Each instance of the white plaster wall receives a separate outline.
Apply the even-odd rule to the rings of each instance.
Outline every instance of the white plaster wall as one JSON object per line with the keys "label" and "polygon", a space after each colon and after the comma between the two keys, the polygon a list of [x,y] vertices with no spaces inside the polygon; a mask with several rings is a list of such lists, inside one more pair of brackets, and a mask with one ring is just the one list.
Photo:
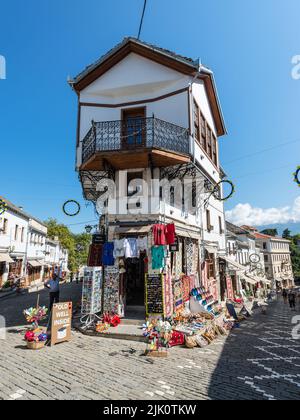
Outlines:
{"label": "white plaster wall", "polygon": [[[0,218],[0,228],[3,228],[4,219],[8,219],[8,226],[7,233],[0,232],[0,249],[7,249],[13,247],[15,253],[26,253],[26,244],[28,228],[28,219],[22,217],[14,213],[10,210],[7,210]],[[17,224],[19,226],[18,233],[18,239],[19,240],[15,241],[15,228]],[[24,239],[22,243],[21,239],[21,231],[24,227]]]}

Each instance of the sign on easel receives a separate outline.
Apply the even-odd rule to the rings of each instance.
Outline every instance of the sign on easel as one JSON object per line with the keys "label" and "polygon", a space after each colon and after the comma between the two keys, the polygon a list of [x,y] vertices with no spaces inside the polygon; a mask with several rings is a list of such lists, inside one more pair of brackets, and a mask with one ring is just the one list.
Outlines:
{"label": "sign on easel", "polygon": [[72,302],[67,302],[65,303],[58,303],[53,305],[52,314],[51,339],[51,346],[61,343],[70,341],[71,339],[72,310]]}

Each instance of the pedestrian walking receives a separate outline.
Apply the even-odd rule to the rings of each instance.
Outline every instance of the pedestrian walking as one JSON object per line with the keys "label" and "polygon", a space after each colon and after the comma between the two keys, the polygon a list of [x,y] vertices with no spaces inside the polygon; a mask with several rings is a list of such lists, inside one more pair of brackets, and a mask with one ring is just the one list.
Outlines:
{"label": "pedestrian walking", "polygon": [[296,295],[294,291],[292,290],[291,290],[288,295],[288,299],[291,310],[296,310]]}
{"label": "pedestrian walking", "polygon": [[49,305],[49,312],[51,312],[53,307],[54,303],[59,303],[60,295],[60,283],[59,276],[56,274],[54,274],[53,279],[52,279],[45,283],[45,287],[49,289],[50,302]]}
{"label": "pedestrian walking", "polygon": [[286,289],[284,288],[282,292],[282,295],[284,303],[287,304],[288,298],[288,293]]}

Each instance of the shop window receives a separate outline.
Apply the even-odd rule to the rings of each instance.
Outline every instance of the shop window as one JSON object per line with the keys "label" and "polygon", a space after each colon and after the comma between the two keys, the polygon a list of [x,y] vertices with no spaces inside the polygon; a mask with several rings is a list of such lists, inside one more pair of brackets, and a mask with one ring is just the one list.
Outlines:
{"label": "shop window", "polygon": [[221,235],[225,233],[224,232],[222,221],[222,219],[219,215],[219,232]]}
{"label": "shop window", "polygon": [[18,239],[18,234],[19,226],[17,225],[16,224],[15,229],[14,240],[17,241]]}
{"label": "shop window", "polygon": [[210,128],[208,126],[207,129],[207,152],[208,156],[212,159],[213,155],[212,154],[212,132]]}
{"label": "shop window", "polygon": [[175,187],[173,186],[171,187],[170,188],[170,206],[173,207],[175,206]]}
{"label": "shop window", "polygon": [[8,220],[6,219],[4,219],[3,226],[3,234],[7,234],[8,230]]}
{"label": "shop window", "polygon": [[213,153],[212,158],[213,162],[217,167],[218,165],[218,161],[217,144],[217,140],[213,133],[212,136],[212,155]]}
{"label": "shop window", "polygon": [[196,209],[197,205],[197,184],[196,180],[193,180],[192,183],[192,205],[193,209]]}
{"label": "shop window", "polygon": [[207,138],[206,121],[202,113],[200,115],[200,120],[201,126],[200,124],[201,130],[201,145],[204,150],[207,151]]}
{"label": "shop window", "polygon": [[200,112],[198,104],[194,100],[194,133],[196,141],[200,142]]}
{"label": "shop window", "polygon": [[210,232],[214,229],[213,228],[211,224],[211,214],[210,210],[206,210],[206,214],[207,226],[207,231]]}
{"label": "shop window", "polygon": [[132,188],[132,185],[129,184],[134,183],[133,181],[139,180],[143,180],[143,172],[130,172],[128,173],[127,174],[127,196],[130,197],[134,196],[135,195],[140,192],[141,194],[142,192],[142,186],[140,185],[135,185],[135,188]]}

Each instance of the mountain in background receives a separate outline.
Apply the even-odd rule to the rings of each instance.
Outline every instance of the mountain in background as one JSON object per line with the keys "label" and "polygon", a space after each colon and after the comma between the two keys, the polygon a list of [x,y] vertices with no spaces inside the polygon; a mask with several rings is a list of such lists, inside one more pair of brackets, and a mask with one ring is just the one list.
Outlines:
{"label": "mountain in background", "polygon": [[286,224],[272,224],[265,226],[259,226],[256,228],[260,231],[262,231],[266,229],[276,229],[278,230],[278,234],[281,235],[284,230],[288,228],[291,232],[293,236],[294,235],[300,234],[300,223],[288,223]]}

